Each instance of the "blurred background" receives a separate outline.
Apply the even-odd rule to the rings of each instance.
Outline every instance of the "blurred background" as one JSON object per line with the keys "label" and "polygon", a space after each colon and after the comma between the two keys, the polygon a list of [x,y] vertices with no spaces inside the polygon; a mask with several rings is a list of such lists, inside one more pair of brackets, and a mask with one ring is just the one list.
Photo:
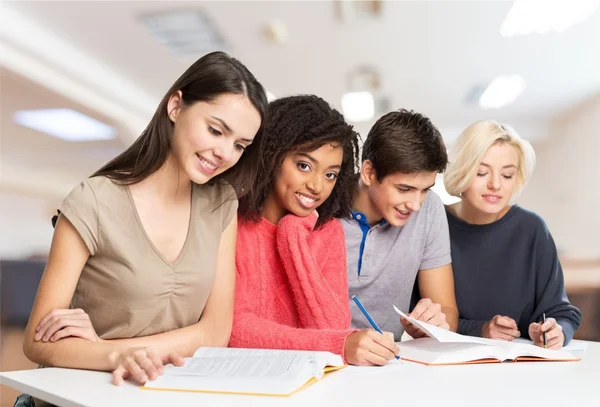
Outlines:
{"label": "blurred background", "polygon": [[[462,129],[478,119],[493,119],[510,124],[534,145],[538,159],[537,170],[518,204],[537,212],[547,221],[560,253],[570,300],[583,311],[584,321],[575,338],[600,341],[600,213],[600,179],[600,13],[597,0],[543,1],[322,1],[233,2],[111,1],[0,1],[0,216],[1,350],[0,371],[33,368],[21,352],[22,335],[48,252],[52,234],[50,219],[70,189],[130,144],[140,134],[169,86],[192,62],[209,51],[224,50],[244,62],[275,98],[300,93],[315,93],[340,110],[364,138],[377,117],[393,109],[406,108],[424,113],[439,127],[449,148]],[[2,406],[12,406],[16,393],[2,387]],[[435,190],[449,203],[440,179]]]}

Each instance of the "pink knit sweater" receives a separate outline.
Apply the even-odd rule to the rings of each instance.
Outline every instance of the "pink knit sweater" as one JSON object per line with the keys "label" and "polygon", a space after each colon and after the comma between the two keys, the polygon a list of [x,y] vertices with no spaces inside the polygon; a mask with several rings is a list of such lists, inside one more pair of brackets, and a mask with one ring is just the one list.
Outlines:
{"label": "pink knit sweater", "polygon": [[332,220],[317,230],[313,230],[317,217],[313,214],[304,218],[287,214],[276,226],[262,217],[259,223],[239,222],[236,255],[237,276],[234,320],[230,343],[231,347],[330,351],[343,356],[346,337],[356,330],[350,329],[351,317],[349,306],[344,233],[339,220]]}

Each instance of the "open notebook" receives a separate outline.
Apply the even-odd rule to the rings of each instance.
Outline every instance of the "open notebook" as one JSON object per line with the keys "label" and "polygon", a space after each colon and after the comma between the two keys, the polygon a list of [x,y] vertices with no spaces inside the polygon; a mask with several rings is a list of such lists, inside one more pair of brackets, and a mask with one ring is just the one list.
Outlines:
{"label": "open notebook", "polygon": [[564,350],[551,350],[520,342],[512,342],[460,335],[411,318],[394,306],[395,311],[415,325],[428,335],[428,338],[421,338],[400,343],[400,356],[404,360],[430,365],[445,365],[529,361],[577,361],[581,359]]}
{"label": "open notebook", "polygon": [[287,396],[302,388],[319,380],[327,373],[345,367],[341,356],[328,352],[226,348],[199,348],[191,358],[185,358],[185,365],[181,367],[166,366],[163,375],[154,380],[147,382],[142,389],[181,391]]}

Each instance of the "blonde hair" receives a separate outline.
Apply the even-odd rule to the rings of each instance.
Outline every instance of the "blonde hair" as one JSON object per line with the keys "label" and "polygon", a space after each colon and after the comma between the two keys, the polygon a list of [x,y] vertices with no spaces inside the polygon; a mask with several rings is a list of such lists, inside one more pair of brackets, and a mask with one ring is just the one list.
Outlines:
{"label": "blonde hair", "polygon": [[530,143],[520,137],[511,126],[504,125],[492,120],[486,120],[477,122],[467,127],[459,136],[449,155],[449,164],[444,175],[444,185],[449,194],[458,197],[469,186],[476,174],[485,154],[491,146],[500,143],[506,143],[515,147],[519,156],[516,177],[516,187],[510,199],[510,204],[514,203],[521,193],[528,182],[534,170],[536,158],[535,153]]}

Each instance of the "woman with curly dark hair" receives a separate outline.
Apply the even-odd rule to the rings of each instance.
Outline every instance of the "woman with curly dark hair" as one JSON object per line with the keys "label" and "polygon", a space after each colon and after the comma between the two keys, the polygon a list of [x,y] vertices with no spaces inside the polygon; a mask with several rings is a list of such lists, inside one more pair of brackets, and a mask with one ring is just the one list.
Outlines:
{"label": "woman with curly dark hair", "polygon": [[230,343],[233,347],[287,349],[328,351],[342,355],[349,364],[369,364],[367,356],[376,352],[381,358],[382,364],[396,355],[399,350],[392,339],[371,330],[357,331],[350,328],[351,317],[349,308],[344,233],[338,218],[350,215],[358,154],[358,135],[338,111],[334,110],[322,99],[310,94],[279,99],[270,104],[261,153],[262,160],[257,181],[240,201],[236,264],[237,273],[234,321]]}

